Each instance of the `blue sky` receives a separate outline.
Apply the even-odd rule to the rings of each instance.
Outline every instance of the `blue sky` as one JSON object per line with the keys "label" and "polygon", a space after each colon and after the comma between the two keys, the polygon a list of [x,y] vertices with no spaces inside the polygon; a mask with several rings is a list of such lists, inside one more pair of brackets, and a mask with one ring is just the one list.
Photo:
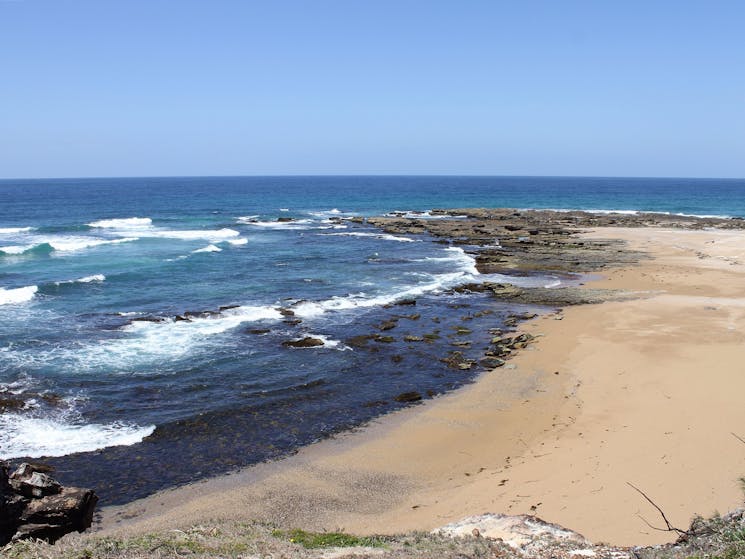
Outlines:
{"label": "blue sky", "polygon": [[464,174],[745,177],[745,2],[627,1],[552,1],[276,0],[260,2],[220,0],[0,0],[0,177],[292,174]]}

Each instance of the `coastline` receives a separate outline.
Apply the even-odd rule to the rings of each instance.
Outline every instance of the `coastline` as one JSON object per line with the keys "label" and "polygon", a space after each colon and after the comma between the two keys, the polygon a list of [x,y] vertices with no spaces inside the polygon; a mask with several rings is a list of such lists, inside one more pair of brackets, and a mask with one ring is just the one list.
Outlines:
{"label": "coastline", "polygon": [[625,482],[634,483],[659,503],[674,526],[686,527],[693,515],[727,511],[741,501],[736,479],[745,472],[745,451],[732,433],[745,423],[745,409],[739,401],[745,382],[737,364],[744,361],[745,294],[742,231],[612,228],[585,232],[585,239],[618,238],[651,255],[654,259],[610,270],[587,286],[649,292],[643,298],[566,308],[559,316],[546,315],[522,326],[520,330],[543,335],[535,344],[509,361],[509,366],[483,374],[475,383],[420,405],[385,416],[363,429],[306,447],[287,459],[160,493],[128,505],[103,509],[100,534],[135,533],[188,525],[209,519],[260,520],[282,526],[365,534],[428,530],[480,513],[533,514],[578,531],[593,541],[625,545],[654,544],[673,540],[673,534],[651,530],[638,515],[659,526],[657,512]]}

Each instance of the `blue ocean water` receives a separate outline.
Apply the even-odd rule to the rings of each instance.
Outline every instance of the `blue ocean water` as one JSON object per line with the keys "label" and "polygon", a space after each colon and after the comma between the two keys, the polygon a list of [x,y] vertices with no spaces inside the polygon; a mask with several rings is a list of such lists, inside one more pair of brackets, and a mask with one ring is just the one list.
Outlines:
{"label": "blue ocean water", "polygon": [[[474,358],[488,342],[487,331],[514,309],[477,295],[462,295],[449,290],[460,284],[494,278],[479,275],[467,250],[419,238],[390,235],[342,218],[454,207],[501,207],[644,211],[745,217],[745,180],[486,177],[193,177],[189,178],[0,180],[0,459],[43,458],[56,466],[62,481],[95,486],[106,503],[122,502],[161,488],[281,455],[325,435],[354,426],[400,406],[394,396],[408,390],[431,396],[467,382],[476,372],[452,372],[440,361],[461,321],[468,319]],[[394,341],[354,343],[391,318],[398,321]],[[321,347],[295,349],[282,343],[310,336],[325,342]],[[563,279],[546,274],[510,280],[547,286]],[[405,344],[402,336],[424,334],[441,343]],[[415,297],[416,307],[397,307],[394,302]]]}

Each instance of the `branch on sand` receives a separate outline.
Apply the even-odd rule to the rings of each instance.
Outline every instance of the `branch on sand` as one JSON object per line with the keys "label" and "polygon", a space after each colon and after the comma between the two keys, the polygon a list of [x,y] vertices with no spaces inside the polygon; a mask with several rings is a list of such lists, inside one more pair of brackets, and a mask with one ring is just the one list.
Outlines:
{"label": "branch on sand", "polygon": [[662,509],[648,496],[641,490],[629,482],[625,482],[645,498],[660,514],[666,526],[666,528],[655,527],[640,515],[638,515],[645,524],[652,529],[665,532],[676,532],[679,536],[679,540],[684,541],[691,535],[688,531],[672,526]]}

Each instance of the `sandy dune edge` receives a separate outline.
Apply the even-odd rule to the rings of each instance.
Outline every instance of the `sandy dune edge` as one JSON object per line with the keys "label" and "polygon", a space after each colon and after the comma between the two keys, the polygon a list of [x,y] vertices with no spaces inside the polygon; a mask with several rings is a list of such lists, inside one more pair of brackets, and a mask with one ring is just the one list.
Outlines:
{"label": "sandy dune edge", "polygon": [[155,495],[129,505],[103,510],[103,532],[141,532],[221,518],[262,520],[311,529],[343,529],[356,533],[391,533],[414,529],[431,529],[471,515],[487,512],[531,513],[578,531],[594,541],[637,545],[671,541],[672,535],[650,529],[638,515],[659,526],[658,514],[626,482],[639,486],[663,507],[673,524],[685,528],[693,514],[728,510],[742,501],[736,479],[745,473],[745,446],[730,433],[745,437],[745,235],[738,231],[700,231],[611,228],[587,232],[590,237],[621,238],[655,257],[633,268],[613,270],[592,285],[644,292],[637,300],[568,308],[559,315],[538,318],[523,329],[544,336],[503,368],[483,375],[477,382],[424,405],[387,416],[366,429],[307,447],[289,459]]}

